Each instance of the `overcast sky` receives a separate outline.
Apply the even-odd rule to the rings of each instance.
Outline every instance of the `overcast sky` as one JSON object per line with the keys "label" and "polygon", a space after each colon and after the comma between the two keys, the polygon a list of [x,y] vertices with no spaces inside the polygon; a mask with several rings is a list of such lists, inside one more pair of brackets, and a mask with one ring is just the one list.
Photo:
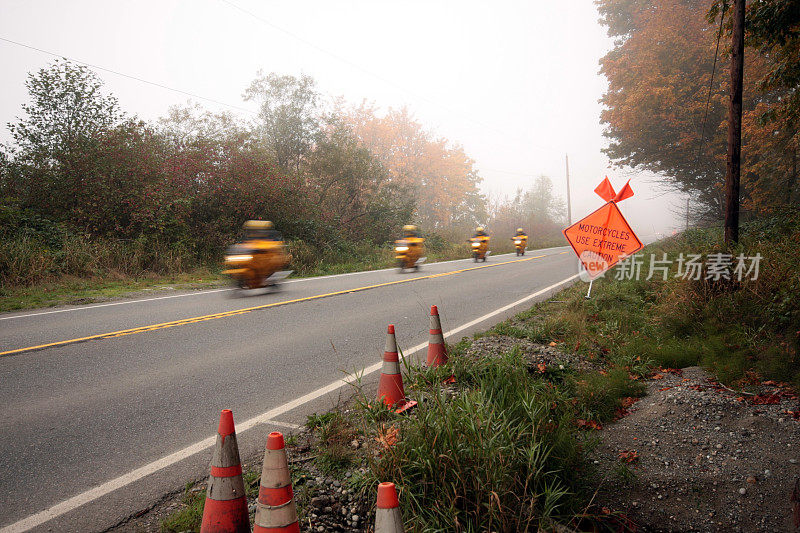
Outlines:
{"label": "overcast sky", "polygon": [[[0,0],[0,37],[123,74],[239,107],[256,110],[240,96],[258,71],[312,75],[321,92],[357,103],[365,99],[383,108],[406,106],[429,129],[464,146],[483,176],[485,194],[510,194],[542,173],[552,178],[558,194],[565,196],[565,154],[569,154],[574,221],[603,203],[592,191],[606,173],[618,189],[631,175],[635,196],[620,205],[636,231],[643,235],[682,225],[682,217],[674,215],[684,200],[675,194],[661,196],[651,177],[611,168],[601,149],[605,144],[599,119],[606,80],[599,72],[598,60],[612,47],[592,0],[460,1],[426,0],[384,1],[126,0]],[[27,95],[24,85],[26,75],[53,62],[54,56],[0,40],[0,140],[10,139],[5,124],[19,116]],[[118,97],[123,110],[147,120],[163,116],[170,105],[186,103],[187,95],[98,69],[107,89]],[[232,109],[195,98],[208,109]]]}

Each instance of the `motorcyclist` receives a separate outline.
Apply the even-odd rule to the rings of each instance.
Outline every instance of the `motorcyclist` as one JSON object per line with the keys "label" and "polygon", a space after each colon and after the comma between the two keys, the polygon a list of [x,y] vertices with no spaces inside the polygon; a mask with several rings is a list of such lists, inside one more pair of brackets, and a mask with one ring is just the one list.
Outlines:
{"label": "motorcyclist", "polygon": [[488,236],[488,233],[486,232],[484,227],[480,226],[477,226],[475,230],[473,237],[484,237]]}
{"label": "motorcyclist", "polygon": [[244,232],[244,240],[247,241],[258,240],[279,241],[283,241],[282,234],[274,228],[274,224],[270,221],[252,220],[248,220],[243,224]]}
{"label": "motorcyclist", "polygon": [[419,230],[417,226],[408,224],[402,227],[403,238],[415,238],[419,236]]}
{"label": "motorcyclist", "polygon": [[524,255],[527,244],[528,237],[522,228],[517,228],[515,236],[510,239],[514,242],[516,251],[516,255]]}
{"label": "motorcyclist", "polygon": [[284,269],[289,262],[290,258],[286,251],[282,234],[275,229],[272,221],[256,220],[247,220],[243,226],[243,237],[242,242],[234,245],[228,249],[225,259],[225,264],[229,268],[223,272],[230,275],[237,286],[244,289],[259,288],[269,286],[275,286],[282,279],[289,275],[290,271]]}
{"label": "motorcyclist", "polygon": [[478,225],[472,237],[469,241],[471,244],[473,254],[473,258],[476,262],[479,260],[486,261],[486,255],[488,255],[488,243],[490,238],[484,227]]}
{"label": "motorcyclist", "polygon": [[408,224],[402,227],[402,236],[401,240],[396,241],[395,249],[398,266],[401,270],[408,268],[418,269],[420,262],[425,259],[421,256],[424,252],[423,244],[425,239],[419,236],[419,228],[415,225]]}

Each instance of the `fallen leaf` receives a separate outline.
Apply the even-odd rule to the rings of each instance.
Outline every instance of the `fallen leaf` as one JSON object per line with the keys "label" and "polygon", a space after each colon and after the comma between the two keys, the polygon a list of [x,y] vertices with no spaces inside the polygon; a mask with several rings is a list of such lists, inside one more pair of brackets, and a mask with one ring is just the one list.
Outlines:
{"label": "fallen leaf", "polygon": [[555,341],[551,341],[549,344],[550,347],[555,347],[557,345]]}
{"label": "fallen leaf", "polygon": [[546,372],[546,370],[547,368],[545,363],[539,363],[538,362],[537,367],[538,372],[542,373]]}
{"label": "fallen leaf", "polygon": [[751,403],[755,405],[761,405],[780,404],[780,395],[773,393],[774,394],[758,395],[751,398]]}
{"label": "fallen leaf", "polygon": [[640,398],[634,397],[626,397],[622,398],[621,403],[622,408],[627,409],[640,400]]}
{"label": "fallen leaf", "polygon": [[576,422],[579,427],[584,427],[596,430],[603,430],[603,425],[593,420],[588,420],[578,419]]}
{"label": "fallen leaf", "polygon": [[395,445],[397,443],[399,435],[399,428],[392,425],[388,429],[384,426],[382,426],[377,437],[374,439],[385,448],[388,448]]}
{"label": "fallen leaf", "polygon": [[664,387],[657,390],[661,391],[664,391],[672,389],[674,387],[668,386],[666,387]]}
{"label": "fallen leaf", "polygon": [[664,375],[659,373],[656,373],[650,378],[654,380],[659,380],[664,378]]}
{"label": "fallen leaf", "polygon": [[635,462],[639,460],[638,453],[634,450],[621,450],[619,453],[619,457],[621,461],[627,463],[631,463]]}

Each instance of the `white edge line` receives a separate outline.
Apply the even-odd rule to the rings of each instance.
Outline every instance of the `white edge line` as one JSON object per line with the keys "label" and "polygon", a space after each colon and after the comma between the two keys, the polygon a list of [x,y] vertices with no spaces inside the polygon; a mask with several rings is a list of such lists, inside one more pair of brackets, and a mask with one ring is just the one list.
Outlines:
{"label": "white edge line", "polygon": [[[0,529],[0,533],[22,533],[47,522],[92,501],[207,449],[215,444],[217,436],[211,436],[175,452],[63,501],[49,508]],[[242,433],[256,426],[269,423],[297,428],[294,424],[274,421],[274,418],[337,390],[343,386],[354,383],[358,378],[378,371],[382,366],[382,361],[364,368],[360,373],[347,376],[236,425],[237,432]],[[533,299],[577,278],[580,274],[576,274],[444,333],[444,337],[449,337]],[[403,352],[405,358],[427,347],[428,342],[423,342]]]}
{"label": "white edge line", "polygon": [[[197,296],[233,290],[232,288],[221,288],[208,290],[191,292],[182,294],[162,296],[135,300],[128,300],[61,309],[9,316],[0,316],[0,321],[32,317],[44,315],[86,310],[106,307],[139,303],[153,301],[191,296]],[[394,268],[386,268],[388,269],[370,270],[305,278],[291,279],[283,283],[296,283],[324,279],[370,273],[382,272],[394,270]],[[470,259],[458,259],[433,263],[429,265],[445,264],[462,261],[467,261]],[[537,252],[561,248],[562,247],[554,247],[537,250],[532,250]],[[499,255],[494,257],[502,257],[511,253]]]}

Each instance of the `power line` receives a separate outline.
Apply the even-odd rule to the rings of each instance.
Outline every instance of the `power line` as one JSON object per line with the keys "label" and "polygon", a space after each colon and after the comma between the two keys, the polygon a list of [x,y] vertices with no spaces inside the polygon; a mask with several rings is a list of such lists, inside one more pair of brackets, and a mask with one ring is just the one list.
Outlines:
{"label": "power line", "polygon": [[[267,20],[250,11],[243,8],[229,0],[218,0],[221,2],[274,29],[279,31],[308,46],[374,78],[411,96],[440,108],[453,115],[482,127],[490,129],[504,136],[506,132],[496,127],[478,120],[468,115],[463,115],[458,111],[422,95],[416,93],[356,63],[294,33]],[[552,150],[552,147],[537,146],[543,150]]]}
{"label": "power line", "polygon": [[1,41],[49,55],[65,59],[91,68],[109,73],[143,83],[188,96],[240,111],[257,116],[257,112],[235,105],[231,104],[183,90],[179,89],[138,77],[76,59],[70,57],[16,41],[2,37],[0,37]]}
{"label": "power line", "polygon": [[723,27],[723,23],[727,8],[727,3],[723,1],[723,7],[721,12],[714,59],[709,87],[701,131],[701,136],[697,159],[698,163],[701,156],[704,142],[704,133],[707,120],[715,73],[718,58],[718,54]]}

